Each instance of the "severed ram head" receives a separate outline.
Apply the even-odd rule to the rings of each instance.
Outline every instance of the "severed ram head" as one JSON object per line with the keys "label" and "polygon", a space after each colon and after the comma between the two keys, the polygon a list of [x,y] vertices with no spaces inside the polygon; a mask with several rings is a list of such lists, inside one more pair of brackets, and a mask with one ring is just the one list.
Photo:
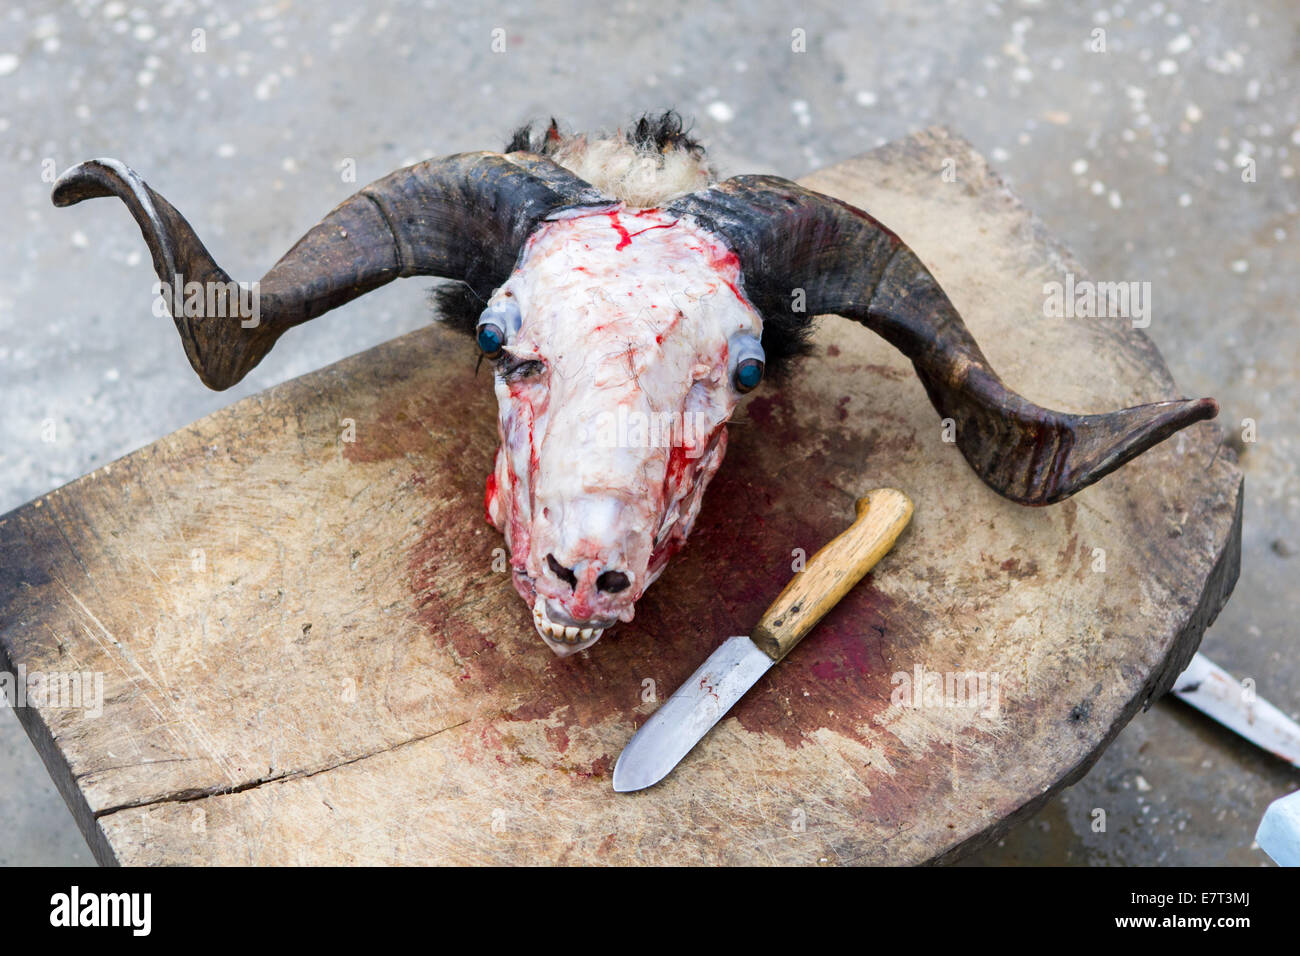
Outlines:
{"label": "severed ram head", "polygon": [[169,303],[186,352],[202,381],[216,390],[231,387],[259,362],[284,332],[399,277],[436,276],[456,281],[437,290],[445,315],[468,332],[494,369],[501,441],[485,493],[486,516],[507,538],[515,587],[530,607],[539,636],[562,657],[592,645],[616,622],[632,620],[636,603],[689,536],[707,486],[726,454],[726,425],[742,394],[756,388],[768,372],[800,353],[815,316],[835,313],[868,326],[909,356],[939,414],[955,421],[957,445],[978,476],[999,493],[1022,504],[1049,505],[1096,481],[1181,428],[1217,413],[1213,399],[1166,401],[1103,414],[1077,415],[1041,408],[1009,390],[997,377],[934,277],[899,237],[860,209],[774,176],[741,176],[718,182],[675,113],[643,118],[624,133],[594,137],[521,129],[503,152],[465,152],[400,169],[348,198],[309,231],[254,287],[240,287],[215,263],[184,218],[133,171],[115,160],[94,160],[72,167],[54,186],[56,206],[112,194],[126,203],[140,227],[163,285],[204,291]]}

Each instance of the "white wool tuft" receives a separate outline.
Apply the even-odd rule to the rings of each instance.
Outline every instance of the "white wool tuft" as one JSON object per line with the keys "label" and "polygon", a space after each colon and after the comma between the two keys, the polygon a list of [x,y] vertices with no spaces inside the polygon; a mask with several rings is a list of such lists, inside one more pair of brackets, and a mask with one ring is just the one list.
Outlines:
{"label": "white wool tuft", "polygon": [[684,150],[672,150],[665,153],[650,153],[640,150],[621,139],[605,138],[589,141],[583,136],[575,136],[565,140],[550,156],[553,160],[608,195],[618,198],[632,208],[653,208],[707,186],[716,180],[715,174],[703,157]]}

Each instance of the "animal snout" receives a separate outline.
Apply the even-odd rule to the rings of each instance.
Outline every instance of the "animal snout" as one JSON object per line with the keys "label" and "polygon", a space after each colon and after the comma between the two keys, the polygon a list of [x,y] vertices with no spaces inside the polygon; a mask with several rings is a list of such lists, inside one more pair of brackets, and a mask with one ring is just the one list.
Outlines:
{"label": "animal snout", "polygon": [[[614,594],[625,590],[630,584],[629,576],[625,572],[617,570],[605,570],[596,579],[596,586],[599,591],[610,594]],[[566,566],[551,553],[547,555],[547,564],[550,571],[557,579],[567,584],[571,591],[576,590],[578,585],[577,575],[572,567]]]}

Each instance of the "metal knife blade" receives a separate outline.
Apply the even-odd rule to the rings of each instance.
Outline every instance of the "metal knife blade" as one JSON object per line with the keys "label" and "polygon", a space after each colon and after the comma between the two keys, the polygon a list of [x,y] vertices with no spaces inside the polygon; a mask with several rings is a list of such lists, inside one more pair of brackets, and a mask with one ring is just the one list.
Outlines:
{"label": "metal knife blade", "polygon": [[613,773],[613,789],[618,792],[636,791],[655,784],[670,772],[677,764],[729,710],[776,662],[747,636],[733,636],[719,646],[691,676],[650,718],[637,732],[618,757]]}
{"label": "metal knife blade", "polygon": [[617,760],[613,774],[613,789],[619,793],[647,788],[663,779],[730,709],[771,667],[789,653],[820,619],[885,555],[911,518],[912,501],[895,489],[876,489],[858,500],[856,522],[817,552],[774,601],[755,628],[752,636],[733,636],[723,643],[634,735]]}
{"label": "metal knife blade", "polygon": [[1257,745],[1300,768],[1300,726],[1271,704],[1247,691],[1242,684],[1204,655],[1197,652],[1191,663],[1175,682],[1173,693],[1211,718]]}

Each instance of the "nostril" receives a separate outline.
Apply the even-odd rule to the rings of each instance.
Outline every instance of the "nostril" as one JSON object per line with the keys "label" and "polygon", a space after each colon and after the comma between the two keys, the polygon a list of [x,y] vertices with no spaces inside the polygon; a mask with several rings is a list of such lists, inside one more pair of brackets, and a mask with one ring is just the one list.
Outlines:
{"label": "nostril", "polygon": [[599,590],[610,593],[617,593],[627,588],[630,584],[630,580],[625,573],[618,571],[604,571],[597,579],[596,583]]}
{"label": "nostril", "polygon": [[547,563],[552,573],[561,580],[566,582],[572,590],[576,588],[577,580],[575,575],[571,568],[565,567],[555,558],[553,554],[547,554]]}

